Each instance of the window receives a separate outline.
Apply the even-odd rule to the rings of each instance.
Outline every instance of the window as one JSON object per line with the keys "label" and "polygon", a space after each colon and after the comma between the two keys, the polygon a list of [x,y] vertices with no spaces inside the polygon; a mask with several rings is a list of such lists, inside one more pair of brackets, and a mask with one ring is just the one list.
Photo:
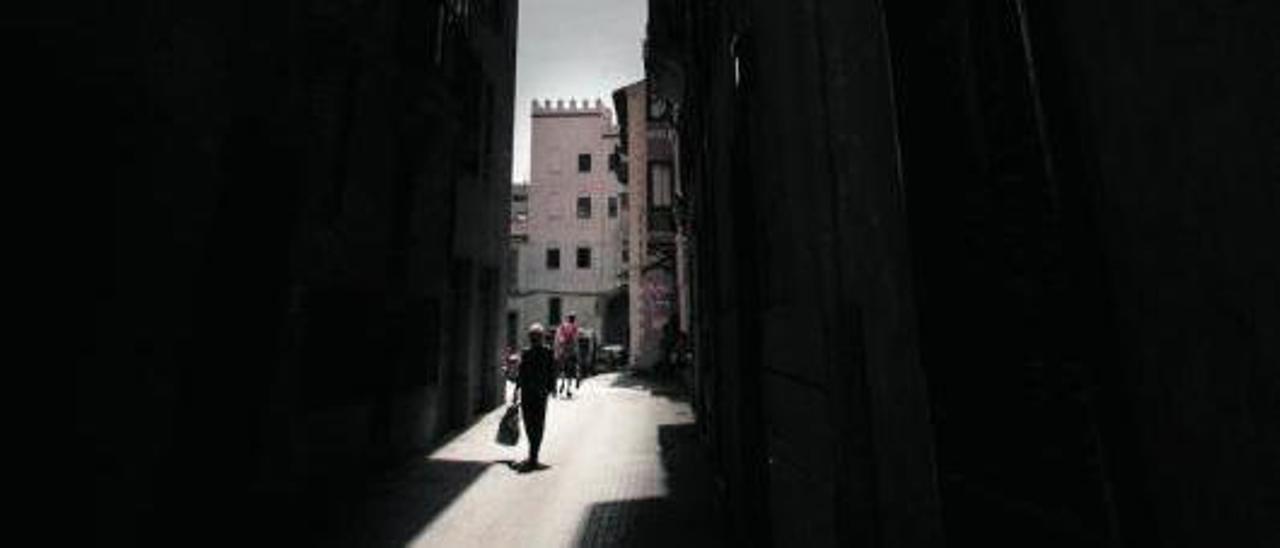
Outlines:
{"label": "window", "polygon": [[629,207],[629,201],[627,193],[620,193],[619,196],[620,202],[620,206],[622,211],[628,211]]}
{"label": "window", "polygon": [[586,269],[591,267],[591,249],[588,247],[577,247],[577,267],[581,269]]}
{"label": "window", "polygon": [[650,121],[659,121],[665,118],[670,113],[670,105],[668,101],[653,95],[649,95],[647,103],[647,116]]}
{"label": "window", "polygon": [[621,251],[621,260],[624,264],[629,262],[629,248],[624,247]]}
{"label": "window", "polygon": [[608,197],[608,214],[609,218],[616,218],[618,215],[618,201],[617,197]]}
{"label": "window", "polygon": [[591,171],[592,158],[590,154],[578,154],[578,171],[582,173],[586,173]]}
{"label": "window", "polygon": [[665,208],[672,206],[672,166],[668,163],[656,162],[650,164],[649,169],[648,193],[649,207]]}
{"label": "window", "polygon": [[580,219],[591,219],[591,200],[590,196],[580,196],[577,200],[577,217]]}
{"label": "window", "polygon": [[549,248],[546,252],[546,266],[548,270],[558,270],[560,267],[560,250],[557,248]]}
{"label": "window", "polygon": [[548,326],[555,326],[559,324],[561,320],[562,310],[562,301],[560,297],[551,297],[549,300],[549,307]]}

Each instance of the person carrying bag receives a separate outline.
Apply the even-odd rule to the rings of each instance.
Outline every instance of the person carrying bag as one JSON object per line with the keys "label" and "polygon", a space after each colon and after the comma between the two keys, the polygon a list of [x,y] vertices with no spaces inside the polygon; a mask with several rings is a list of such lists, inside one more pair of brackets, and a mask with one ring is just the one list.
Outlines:
{"label": "person carrying bag", "polygon": [[[529,443],[528,458],[521,466],[522,471],[533,471],[541,466],[538,459],[544,429],[548,396],[554,391],[555,385],[554,356],[551,349],[547,348],[543,342],[545,331],[541,324],[535,323],[528,328],[529,346],[522,351],[515,393],[515,401],[509,409],[503,419],[504,426],[500,428],[500,435],[514,407],[519,406],[519,415],[523,416],[525,430]],[[513,420],[513,424],[518,424],[519,420],[518,416]]]}
{"label": "person carrying bag", "polygon": [[520,436],[520,417],[518,404],[514,402],[508,406],[500,423],[496,438],[497,443],[508,446],[514,446],[518,444]]}

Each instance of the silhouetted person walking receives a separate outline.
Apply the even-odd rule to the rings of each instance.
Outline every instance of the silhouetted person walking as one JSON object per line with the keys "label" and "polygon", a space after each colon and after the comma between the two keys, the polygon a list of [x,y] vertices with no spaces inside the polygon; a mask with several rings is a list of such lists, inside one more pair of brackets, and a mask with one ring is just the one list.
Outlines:
{"label": "silhouetted person walking", "polygon": [[554,357],[552,351],[543,344],[544,330],[542,324],[534,323],[528,331],[529,346],[522,351],[515,398],[519,402],[529,446],[528,459],[520,465],[524,471],[533,470],[539,466],[538,455],[543,435],[548,396],[555,388],[555,380]]}

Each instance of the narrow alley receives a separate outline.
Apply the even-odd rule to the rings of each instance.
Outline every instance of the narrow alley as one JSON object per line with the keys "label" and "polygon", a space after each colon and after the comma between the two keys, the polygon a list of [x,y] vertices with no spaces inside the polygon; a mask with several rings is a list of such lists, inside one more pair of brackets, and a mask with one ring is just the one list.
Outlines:
{"label": "narrow alley", "polygon": [[330,510],[309,527],[311,542],[339,546],[716,546],[720,531],[714,513],[705,458],[698,450],[696,425],[684,391],[673,385],[656,382],[628,373],[610,373],[588,379],[572,399],[551,399],[543,453],[546,469],[524,473],[513,467],[526,454],[525,436],[515,448],[498,445],[493,439],[504,408],[500,407],[435,451],[370,485],[362,503]]}
{"label": "narrow alley", "polygon": [[[12,447],[56,465],[32,478],[67,478],[68,488],[40,488],[55,504],[23,504],[53,513],[52,544],[93,546],[442,547],[653,546],[1163,548],[1280,548],[1280,31],[1280,1],[999,0],[333,0],[32,3],[4,21],[14,54],[11,187],[37,191],[10,201],[32,216],[20,223],[16,293],[41,303],[16,321],[49,341],[10,368],[48,372],[49,381],[10,383],[40,397],[17,416],[40,436]],[[575,399],[549,401],[540,469],[522,473],[525,448],[494,441],[518,369],[527,387],[596,370]]]}

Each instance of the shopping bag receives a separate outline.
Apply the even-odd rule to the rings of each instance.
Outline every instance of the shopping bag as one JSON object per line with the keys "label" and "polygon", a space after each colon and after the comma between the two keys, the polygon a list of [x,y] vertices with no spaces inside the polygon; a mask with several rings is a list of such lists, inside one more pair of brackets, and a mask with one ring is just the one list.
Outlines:
{"label": "shopping bag", "polygon": [[497,443],[509,446],[513,446],[517,444],[520,436],[519,432],[520,424],[519,410],[517,405],[513,404],[508,406],[506,411],[500,422],[496,438]]}

